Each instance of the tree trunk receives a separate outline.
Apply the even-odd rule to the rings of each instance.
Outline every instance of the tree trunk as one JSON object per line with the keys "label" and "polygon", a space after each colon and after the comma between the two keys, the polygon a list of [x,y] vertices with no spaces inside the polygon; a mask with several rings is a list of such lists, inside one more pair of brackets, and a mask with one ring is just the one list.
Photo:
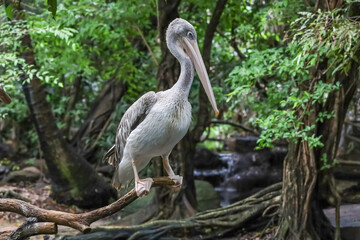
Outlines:
{"label": "tree trunk", "polygon": [[[204,42],[202,50],[202,54],[205,66],[208,73],[209,73],[211,52],[212,44],[215,33],[217,27],[220,22],[221,15],[225,8],[227,0],[218,0],[214,9],[210,22],[207,26],[206,32],[205,33]],[[199,109],[197,114],[198,118],[195,126],[191,133],[194,139],[195,143],[201,142],[201,137],[206,128],[209,124],[211,116],[209,106],[208,99],[204,89],[200,86],[199,93]]]}
{"label": "tree trunk", "polygon": [[[312,149],[306,141],[294,143],[290,143],[288,154],[284,162],[282,202],[278,235],[278,239],[340,239],[340,230],[332,227],[322,210],[324,206],[324,195],[328,203],[329,195],[331,196],[330,203],[336,205],[337,209],[337,215],[336,220],[339,224],[339,208],[341,199],[335,188],[332,169],[320,170],[325,163],[321,160],[325,156],[327,160],[326,164],[332,164],[336,156],[342,127],[350,101],[355,91],[359,77],[358,73],[359,65],[354,61],[347,75],[340,73],[336,74],[334,82],[339,81],[341,85],[340,89],[330,93],[324,105],[318,104],[310,105],[309,109],[316,110],[307,116],[299,112],[298,116],[306,116],[301,119],[305,126],[316,125],[316,135],[321,137],[324,147]],[[335,117],[316,123],[316,119],[319,112],[335,112]],[[318,72],[324,71],[327,67],[327,63],[324,62],[318,66]],[[322,82],[328,82],[325,75],[322,75]]]}
{"label": "tree trunk", "polygon": [[[56,120],[46,99],[46,94],[40,80],[34,75],[30,82],[23,84],[23,89],[28,106],[30,110],[30,115],[35,126],[40,142],[41,149],[44,155],[49,172],[49,176],[52,181],[52,197],[59,202],[69,204],[74,204],[84,208],[106,205],[111,197],[116,197],[114,189],[100,177],[86,160],[75,152],[65,140],[56,125]],[[23,50],[20,53],[21,57],[25,59],[26,63],[36,68],[34,53],[32,48],[30,35],[27,32],[21,39],[21,46]],[[23,13],[20,8],[19,3],[13,18],[18,20],[22,19]],[[21,79],[27,78],[22,74]]]}
{"label": "tree trunk", "polygon": [[[112,79],[106,82],[103,87],[96,100],[92,106],[89,112],[87,117],[84,122],[71,141],[72,146],[76,149],[78,149],[79,154],[83,156],[90,162],[96,162],[96,147],[95,142],[99,139],[110,122],[109,120],[111,115],[115,109],[117,104],[125,94],[127,88],[127,84],[121,81],[117,81]],[[90,146],[84,143],[83,139],[91,139]]]}
{"label": "tree trunk", "polygon": [[[166,30],[171,21],[179,17],[178,11],[178,7],[181,1],[182,0],[170,0],[172,1],[158,0],[158,28],[160,40],[160,45],[162,53],[162,58],[158,68],[157,76],[159,80],[157,88],[158,91],[163,91],[172,87],[176,83],[180,70],[179,65],[175,57],[170,52],[167,47],[166,40]],[[171,191],[168,189],[161,188],[156,190],[158,209],[158,216],[165,219],[182,217],[183,213],[179,212],[180,209],[187,209],[179,206],[183,206],[182,199],[178,197],[181,196],[183,191],[186,191],[188,179],[184,177],[183,182],[183,187],[179,192]],[[180,175],[179,170],[180,160],[174,165],[173,159],[179,160],[176,156],[177,150],[180,144],[177,144],[170,155],[170,163],[175,173]],[[154,162],[154,168],[156,176],[167,176],[163,168],[161,159],[157,158]]]}
{"label": "tree trunk", "polygon": [[71,133],[72,117],[70,113],[71,111],[75,109],[75,107],[77,100],[78,100],[81,87],[82,80],[82,76],[77,76],[69,87],[68,91],[66,91],[65,96],[66,94],[69,99],[67,103],[66,110],[66,111],[63,118],[64,119],[63,121],[65,125],[65,127],[63,131],[66,138],[70,139]]}
{"label": "tree trunk", "polygon": [[[163,192],[157,192],[157,196],[163,196],[158,199],[160,215],[165,218],[175,218],[187,216],[194,214],[197,205],[194,180],[194,165],[192,161],[195,151],[196,145],[200,140],[202,134],[209,122],[210,118],[209,105],[205,92],[201,87],[199,98],[200,105],[196,127],[192,132],[187,134],[177,145],[171,154],[172,164],[175,168],[175,172],[179,172],[184,177],[183,182],[183,188],[178,192],[161,189],[156,189]],[[167,47],[165,37],[167,28],[171,21],[178,17],[178,8],[180,0],[175,1],[159,1],[159,31],[163,56],[162,60],[159,66],[158,73],[159,82],[158,86],[158,90],[164,90],[173,86],[177,80],[179,73],[179,65],[177,61],[170,52]],[[225,7],[227,0],[218,0],[211,19],[210,23],[207,28],[205,35],[203,50],[203,59],[207,70],[209,70],[212,42],[217,25],[219,24],[221,15]],[[157,160],[155,167],[159,174],[165,174],[162,168],[161,162]]]}
{"label": "tree trunk", "polygon": [[[331,119],[326,120],[322,123],[317,124],[317,136],[322,136],[324,148],[311,149],[307,142],[290,143],[288,154],[284,162],[283,179],[283,186],[280,227],[279,230],[279,239],[334,239],[334,230],[322,211],[324,204],[324,195],[328,199],[330,194],[332,200],[329,201],[339,207],[341,198],[336,191],[333,177],[331,169],[327,170],[319,170],[322,164],[320,159],[326,154],[327,164],[332,164],[333,160],[335,159],[345,116],[353,94],[356,88],[356,82],[358,79],[358,64],[354,64],[348,77],[344,75],[339,77],[338,79],[342,78],[342,85],[341,89],[330,94],[325,105],[325,109],[321,109],[318,105],[316,113],[305,121],[306,125],[309,126],[316,124],[315,120],[316,118],[315,114],[321,111],[335,112],[335,117]],[[340,236],[339,230],[336,230],[336,236]]]}

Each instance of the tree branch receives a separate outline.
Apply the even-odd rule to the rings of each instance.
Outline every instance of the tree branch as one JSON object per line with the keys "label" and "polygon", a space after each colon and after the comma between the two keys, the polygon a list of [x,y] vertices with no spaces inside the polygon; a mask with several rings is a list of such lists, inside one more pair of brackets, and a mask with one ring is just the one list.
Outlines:
{"label": "tree branch", "polygon": [[[48,222],[70,227],[78,230],[84,233],[87,233],[91,231],[90,224],[100,219],[113,214],[125,207],[138,198],[135,188],[110,205],[86,213],[76,214],[58,211],[43,209],[23,201],[15,199],[0,199],[0,211],[13,212],[29,218],[36,218],[36,222]],[[167,177],[153,178],[154,181],[152,187],[163,186],[169,186],[174,185],[174,181]],[[43,229],[48,229],[51,227],[43,223]],[[33,233],[32,235],[41,234],[29,230],[28,233]],[[25,231],[23,230],[17,229],[16,231]],[[17,238],[9,238],[12,239],[19,239]],[[35,228],[35,225],[31,226]]]}
{"label": "tree branch", "polygon": [[[281,193],[282,183],[277,183],[262,190],[247,198],[222,208],[208,210],[197,214],[188,218],[180,220],[155,220],[140,225],[126,226],[118,226],[100,227],[96,229],[96,232],[88,234],[86,239],[91,240],[104,239],[113,240],[121,238],[134,240],[141,239],[158,239],[162,236],[168,237],[169,239],[173,237],[177,238],[182,237],[189,238],[189,236],[195,238],[212,239],[216,239],[228,232],[236,232],[251,221],[259,223],[266,222],[269,217],[266,213],[271,206],[271,214],[275,215],[281,202]],[[79,235],[77,236],[71,236],[73,240],[83,239],[84,236]]]}
{"label": "tree branch", "polygon": [[244,125],[240,124],[227,121],[220,120],[214,121],[216,120],[209,122],[212,124],[225,124],[230,125],[234,127],[243,129],[245,131],[250,132],[258,136],[259,136],[259,133],[254,130],[249,128]]}
{"label": "tree branch", "polygon": [[0,101],[5,102],[3,103],[7,104],[11,103],[11,99],[9,95],[5,92],[2,85],[0,85]]}
{"label": "tree branch", "polygon": [[140,36],[143,41],[143,42],[148,50],[154,63],[155,63],[157,67],[159,64],[149,44],[140,28],[139,29],[138,25],[135,24],[133,25],[134,27],[138,32]]}

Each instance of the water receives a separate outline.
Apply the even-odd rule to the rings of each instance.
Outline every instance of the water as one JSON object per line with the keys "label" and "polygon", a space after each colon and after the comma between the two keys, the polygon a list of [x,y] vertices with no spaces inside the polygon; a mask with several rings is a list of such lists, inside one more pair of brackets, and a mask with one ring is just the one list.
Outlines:
{"label": "water", "polygon": [[[270,151],[245,151],[241,153],[222,153],[218,154],[218,164],[211,163],[215,169],[195,169],[194,174],[195,178],[207,181],[211,183],[216,191],[220,195],[221,206],[226,206],[234,202],[249,196],[253,193],[269,185],[277,182],[281,180],[282,170],[282,164],[278,164],[282,162],[284,154],[280,155]],[[281,152],[280,150],[274,152]]]}
{"label": "water", "polygon": [[232,199],[236,198],[239,194],[236,188],[227,186],[224,186],[224,182],[233,174],[234,159],[233,153],[221,153],[217,155],[219,156],[219,160],[227,165],[227,167],[223,167],[219,169],[197,170],[194,171],[195,178],[207,180],[213,184],[215,190],[219,195],[221,199],[220,204],[222,206],[226,206],[232,203]]}

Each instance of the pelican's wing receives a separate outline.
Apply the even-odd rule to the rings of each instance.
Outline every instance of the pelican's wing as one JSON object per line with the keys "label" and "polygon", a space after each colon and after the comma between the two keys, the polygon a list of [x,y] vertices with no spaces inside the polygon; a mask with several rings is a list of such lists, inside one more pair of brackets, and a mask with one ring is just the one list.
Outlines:
{"label": "pelican's wing", "polygon": [[131,132],[142,122],[149,112],[154,104],[155,104],[157,100],[157,96],[155,92],[149,92],[145,94],[134,103],[130,106],[123,116],[118,127],[117,132],[116,138],[115,145],[111,147],[105,155],[104,160],[108,159],[109,164],[117,168],[122,158],[127,139]]}

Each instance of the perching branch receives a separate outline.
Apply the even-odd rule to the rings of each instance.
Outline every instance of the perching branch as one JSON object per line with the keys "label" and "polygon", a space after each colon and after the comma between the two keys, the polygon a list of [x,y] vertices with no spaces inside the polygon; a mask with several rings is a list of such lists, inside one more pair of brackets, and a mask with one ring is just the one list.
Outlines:
{"label": "perching branch", "polygon": [[7,104],[11,103],[11,99],[9,95],[5,92],[2,85],[0,85],[0,101],[5,102],[3,103]]}
{"label": "perching branch", "polygon": [[[90,224],[102,218],[106,217],[115,213],[122,209],[138,198],[136,194],[135,188],[113,203],[109,205],[86,213],[76,214],[58,211],[50,210],[43,209],[23,201],[15,199],[0,199],[0,211],[9,212],[13,212],[19,214],[28,218],[36,218],[36,222],[43,222],[54,223],[60,225],[67,226],[78,230],[84,233],[87,233],[91,231]],[[152,187],[161,186],[169,186],[174,185],[174,181],[167,177],[161,177],[152,179],[154,180]],[[40,234],[33,231],[27,233],[33,233],[32,235]],[[14,232],[24,231],[19,228]],[[9,238],[12,239],[19,239],[17,238]],[[43,227],[45,228],[45,224]]]}
{"label": "perching branch", "polygon": [[[185,219],[179,220],[155,220],[140,225],[126,226],[118,226],[98,227],[94,233],[87,234],[86,239],[91,240],[104,239],[113,240],[121,238],[134,240],[145,239],[158,239],[164,235],[170,239],[175,238],[190,238],[188,237],[203,239],[219,239],[229,232],[234,233],[251,222],[256,221],[256,224],[264,224],[271,218],[276,218],[281,201],[281,193],[282,183],[277,183],[266,188],[245,199],[241,200],[226,207],[199,212],[195,215]],[[80,235],[71,237],[72,240],[81,240],[85,236]]]}
{"label": "perching branch", "polygon": [[244,125],[240,124],[227,121],[219,120],[214,121],[216,120],[212,121],[211,120],[210,124],[225,124],[230,125],[234,127],[243,129],[245,131],[250,132],[256,135],[257,136],[259,136],[259,133],[254,130],[249,128]]}

